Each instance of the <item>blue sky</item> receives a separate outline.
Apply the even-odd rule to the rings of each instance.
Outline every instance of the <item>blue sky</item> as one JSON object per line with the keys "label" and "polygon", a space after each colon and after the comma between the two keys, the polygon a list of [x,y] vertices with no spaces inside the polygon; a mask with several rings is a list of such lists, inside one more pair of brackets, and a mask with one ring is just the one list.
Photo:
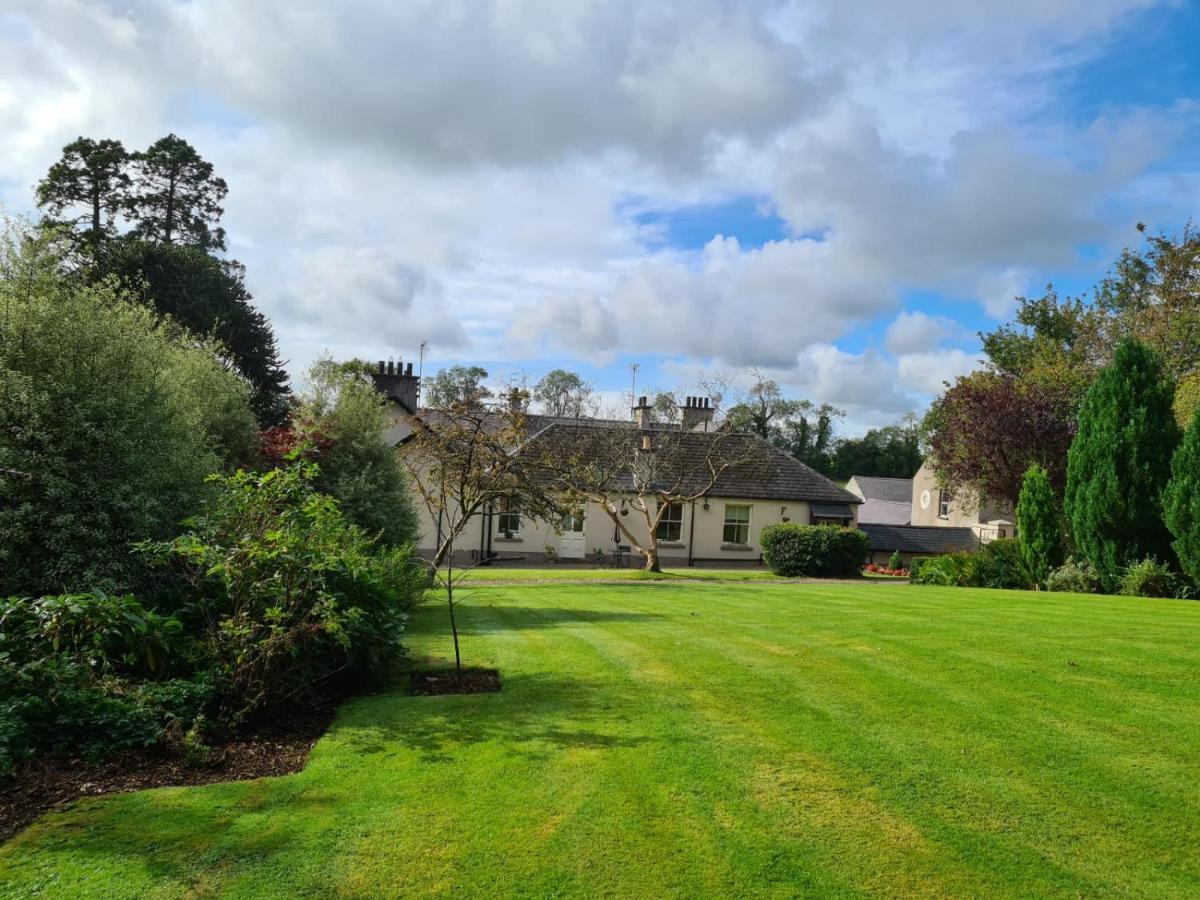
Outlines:
{"label": "blue sky", "polygon": [[32,187],[64,144],[79,134],[118,138],[135,149],[172,130],[188,138],[231,184],[225,217],[231,254],[246,263],[250,288],[274,324],[294,375],[319,355],[412,358],[427,340],[426,372],[457,362],[483,365],[497,377],[535,380],[552,367],[572,368],[591,380],[609,407],[626,404],[631,363],[639,363],[638,388],[694,391],[700,372],[719,372],[744,387],[757,368],[794,395],[839,405],[849,434],[924,408],[943,382],[978,365],[977,331],[995,328],[1010,312],[1015,294],[1087,291],[1143,221],[1153,230],[1176,231],[1195,213],[1200,189],[1200,3],[1151,0],[1015,0],[1008,4],[814,0],[664,0],[559,0],[555,3],[478,1],[469,16],[452,3],[369,0],[336,10],[313,0],[193,0],[189,3],[14,0],[0,20],[0,198],[10,213],[32,213]]}

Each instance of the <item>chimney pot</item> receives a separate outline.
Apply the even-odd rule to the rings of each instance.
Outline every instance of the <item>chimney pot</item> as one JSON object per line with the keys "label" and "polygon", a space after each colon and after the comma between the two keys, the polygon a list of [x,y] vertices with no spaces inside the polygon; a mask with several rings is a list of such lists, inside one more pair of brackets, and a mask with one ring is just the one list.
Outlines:
{"label": "chimney pot", "polygon": [[406,371],[405,373],[408,377],[412,375],[413,365],[410,361],[406,366]]}
{"label": "chimney pot", "polygon": [[386,363],[381,359],[378,363],[378,370],[379,374],[385,374],[386,370]]}

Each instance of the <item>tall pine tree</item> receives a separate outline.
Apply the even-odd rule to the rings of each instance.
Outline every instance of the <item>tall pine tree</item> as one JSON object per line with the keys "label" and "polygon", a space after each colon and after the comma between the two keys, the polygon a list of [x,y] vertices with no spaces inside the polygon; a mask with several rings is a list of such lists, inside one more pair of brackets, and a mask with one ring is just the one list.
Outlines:
{"label": "tall pine tree", "polygon": [[1194,579],[1200,582],[1200,409],[1197,410],[1186,433],[1172,460],[1172,476],[1164,493],[1164,511],[1166,523],[1175,538],[1173,545],[1183,570]]}
{"label": "tall pine tree", "polygon": [[1079,430],[1069,450],[1065,506],[1077,550],[1094,565],[1108,589],[1112,589],[1124,566],[1150,556],[1165,562],[1174,562],[1170,534],[1163,522],[1162,492],[1170,473],[1171,457],[1179,441],[1179,430],[1172,412],[1173,388],[1154,353],[1140,343],[1125,340],[1117,347],[1112,364],[1102,370],[1083,402],[1079,417]]}
{"label": "tall pine tree", "polygon": [[127,206],[131,181],[127,170],[130,157],[120,141],[108,139],[95,140],[81,136],[63,148],[62,157],[53,164],[36,189],[38,206],[46,211],[48,224],[65,227],[78,236],[80,242],[94,250],[116,233],[116,218]]}
{"label": "tall pine tree", "polygon": [[134,234],[154,243],[191,245],[205,251],[225,249],[224,230],[217,224],[224,210],[220,205],[227,192],[225,180],[215,176],[212,164],[204,160],[186,140],[170,134],[133,156],[135,186],[129,216],[134,223]]}
{"label": "tall pine tree", "polygon": [[1048,471],[1035,463],[1026,471],[1016,509],[1019,547],[1022,559],[1034,582],[1039,588],[1044,586],[1049,572],[1063,562],[1063,545],[1060,513]]}

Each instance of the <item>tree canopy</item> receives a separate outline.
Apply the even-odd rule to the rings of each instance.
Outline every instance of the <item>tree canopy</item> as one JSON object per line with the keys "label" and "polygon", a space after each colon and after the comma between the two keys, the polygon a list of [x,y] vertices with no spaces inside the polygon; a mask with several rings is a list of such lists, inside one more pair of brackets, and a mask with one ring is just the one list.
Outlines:
{"label": "tree canopy", "polygon": [[547,415],[558,417],[582,417],[589,408],[592,395],[591,386],[577,373],[558,368],[550,371],[538,381],[532,392],[532,399],[540,404],[543,412]]}
{"label": "tree canopy", "polygon": [[481,408],[492,396],[492,392],[484,386],[484,381],[490,376],[487,370],[477,366],[468,366],[455,365],[442,369],[424,385],[425,396],[424,405],[431,408],[442,409],[458,406]]}
{"label": "tree canopy", "polygon": [[81,136],[63,148],[62,156],[49,170],[36,189],[38,205],[45,210],[49,224],[66,229],[94,249],[116,233],[117,216],[127,211],[131,181],[128,171],[129,155],[120,141],[108,139],[95,140]]}
{"label": "tree canopy", "polygon": [[155,243],[191,245],[205,251],[225,250],[224,231],[218,224],[224,209],[220,205],[227,193],[226,182],[215,175],[212,164],[204,160],[187,141],[172,133],[132,156],[134,188],[130,202],[129,217],[138,236]]}
{"label": "tree canopy", "polygon": [[1194,415],[1181,443],[1172,459],[1171,478],[1164,492],[1163,501],[1165,521],[1174,538],[1173,545],[1182,569],[1200,582],[1200,408]]}

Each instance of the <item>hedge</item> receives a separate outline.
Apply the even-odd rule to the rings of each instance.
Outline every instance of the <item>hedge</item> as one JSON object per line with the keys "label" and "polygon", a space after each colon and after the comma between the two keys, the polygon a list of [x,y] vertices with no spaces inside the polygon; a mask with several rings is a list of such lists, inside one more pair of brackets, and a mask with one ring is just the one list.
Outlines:
{"label": "hedge", "polygon": [[773,574],[786,577],[802,576],[851,577],[859,575],[869,549],[869,539],[865,533],[856,529],[825,525],[777,524],[764,528],[760,537],[764,559]]}

